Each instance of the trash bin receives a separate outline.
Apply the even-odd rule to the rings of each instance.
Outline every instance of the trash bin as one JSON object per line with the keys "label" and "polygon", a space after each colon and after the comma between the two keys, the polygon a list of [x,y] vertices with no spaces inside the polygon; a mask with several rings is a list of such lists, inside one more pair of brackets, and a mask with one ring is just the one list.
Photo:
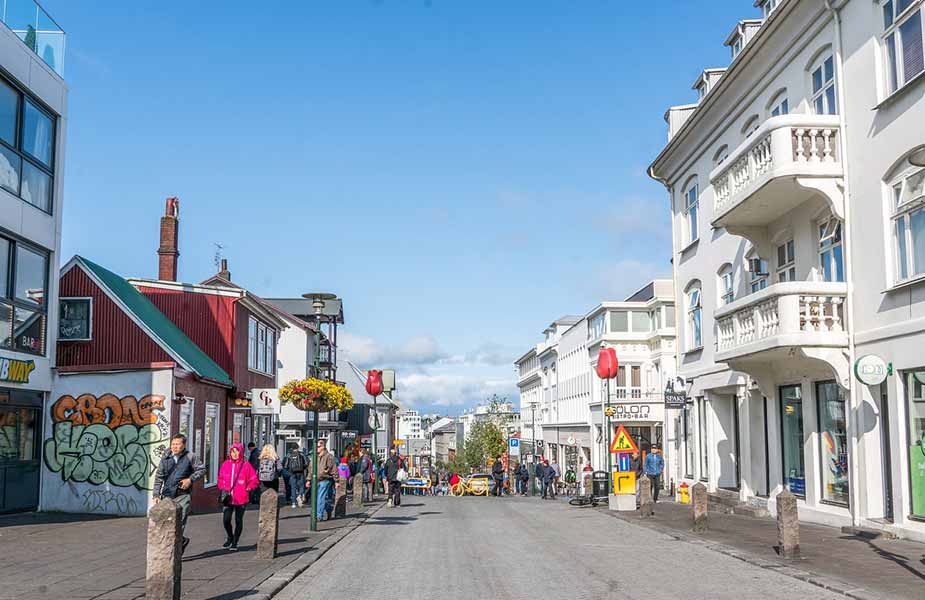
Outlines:
{"label": "trash bin", "polygon": [[608,482],[608,475],[606,471],[595,471],[592,476],[593,495],[596,497],[609,497]]}

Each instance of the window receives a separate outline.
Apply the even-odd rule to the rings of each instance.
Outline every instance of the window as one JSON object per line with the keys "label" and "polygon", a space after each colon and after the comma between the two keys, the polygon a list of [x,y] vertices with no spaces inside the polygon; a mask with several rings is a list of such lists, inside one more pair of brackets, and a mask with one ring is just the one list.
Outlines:
{"label": "window", "polygon": [[263,372],[267,371],[266,362],[266,327],[262,324],[258,324],[258,343],[256,353],[257,351],[257,370]]}
{"label": "window", "polygon": [[248,327],[248,368],[252,370],[272,376],[275,372],[274,354],[276,334],[275,330],[250,316]]}
{"label": "window", "polygon": [[777,247],[777,282],[795,281],[796,277],[795,262],[795,250],[794,241],[791,240]]}
{"label": "window", "polygon": [[753,255],[748,258],[749,264],[749,286],[751,294],[767,288],[768,266],[767,261]]}
{"label": "window", "polygon": [[207,402],[206,405],[203,440],[203,449],[202,456],[206,469],[204,480],[204,487],[210,487],[216,485],[219,467],[220,425],[219,404]]}
{"label": "window", "polygon": [[20,461],[30,461],[37,459],[36,444],[39,426],[38,411],[34,409],[0,405],[0,458],[0,463]]}
{"label": "window", "polygon": [[728,145],[722,145],[717,151],[714,155],[713,160],[714,167],[723,163],[728,157]]}
{"label": "window", "polygon": [[55,127],[54,118],[26,95],[4,80],[0,79],[0,187],[22,199],[45,212],[52,212],[52,186]]}
{"label": "window", "polygon": [[[273,358],[274,357],[275,341],[275,330],[267,328],[266,358],[266,372],[271,374],[275,372],[275,366]],[[329,352],[330,354],[330,347]]]}
{"label": "window", "polygon": [[911,512],[915,517],[925,518],[925,369],[904,373],[908,403],[910,446],[909,466],[910,476],[910,487],[912,500]]}
{"label": "window", "polygon": [[629,332],[629,313],[626,311],[610,311],[610,328],[611,332]]}
{"label": "window", "polygon": [[59,341],[88,341],[92,339],[92,298],[60,298],[59,304],[60,308],[59,321]]}
{"label": "window", "polygon": [[702,347],[702,336],[701,323],[702,319],[701,294],[699,283],[695,283],[689,290],[687,295],[688,305],[687,316],[688,314],[688,350],[694,350]]}
{"label": "window", "polygon": [[672,303],[665,306],[665,323],[666,327],[673,328],[676,326],[676,322],[675,307]]}
{"label": "window", "polygon": [[737,36],[732,46],[732,58],[734,59],[741,51],[743,47],[743,41],[741,36]]}
{"label": "window", "polygon": [[45,338],[48,255],[26,245],[4,238],[0,238],[0,348],[6,348],[28,353],[43,355],[45,350]]}
{"label": "window", "polygon": [[915,0],[886,0],[882,5],[885,32],[883,37],[884,53],[886,61],[887,78],[890,92],[897,90],[925,69],[925,60],[923,60],[923,35],[922,18],[923,4]]}
{"label": "window", "polygon": [[603,335],[605,331],[605,313],[601,313],[589,322],[588,329],[588,340],[595,339]]}
{"label": "window", "polygon": [[780,116],[789,114],[789,102],[785,91],[779,93],[774,97],[769,105],[768,110],[770,117]]}
{"label": "window", "polygon": [[817,406],[819,418],[821,469],[822,497],[824,501],[847,505],[849,501],[849,481],[845,396],[835,381],[816,383]]}
{"label": "window", "polygon": [[811,75],[812,83],[812,92],[811,103],[816,114],[837,114],[837,107],[834,80],[834,65],[833,58],[830,54],[813,70]]}
{"label": "window", "polygon": [[720,304],[721,306],[731,303],[734,299],[734,279],[732,267],[729,263],[722,267],[718,273],[718,281]]}
{"label": "window", "polygon": [[709,446],[707,434],[706,415],[706,402],[704,397],[698,397],[696,400],[697,404],[698,422],[698,437],[700,449],[700,467],[699,478],[705,481],[709,480]]}
{"label": "window", "polygon": [[780,387],[781,403],[783,483],[792,494],[805,498],[805,477],[803,443],[803,426],[801,388],[798,384]]}
{"label": "window", "polygon": [[895,275],[897,282],[925,274],[925,168],[920,170],[904,173],[891,187],[893,214],[893,231],[896,268]]}
{"label": "window", "polygon": [[763,18],[768,18],[771,14],[776,9],[780,2],[780,0],[766,0],[761,6]]}
{"label": "window", "polygon": [[251,317],[248,324],[248,368],[256,370],[257,366],[257,356],[256,352],[257,342],[257,321]]}
{"label": "window", "polygon": [[180,405],[179,416],[178,432],[187,438],[189,450],[195,454],[197,450],[194,446],[194,439],[193,435],[194,427],[194,413],[195,401],[193,398],[185,397],[182,404]]}
{"label": "window", "polygon": [[695,181],[684,193],[684,214],[687,222],[688,242],[692,243],[698,239],[698,213],[699,205],[698,186]]}
{"label": "window", "polygon": [[758,115],[754,115],[748,119],[742,129],[742,134],[747,138],[749,137],[759,128],[760,122]]}
{"label": "window", "polygon": [[693,473],[695,458],[695,454],[694,441],[692,433],[693,429],[693,408],[690,406],[686,406],[682,409],[684,424],[684,436],[686,447],[685,477],[689,478],[693,478]]}
{"label": "window", "polygon": [[844,272],[842,238],[842,226],[840,220],[832,217],[819,226],[819,233],[820,239],[819,243],[820,265],[824,281],[844,282]]}

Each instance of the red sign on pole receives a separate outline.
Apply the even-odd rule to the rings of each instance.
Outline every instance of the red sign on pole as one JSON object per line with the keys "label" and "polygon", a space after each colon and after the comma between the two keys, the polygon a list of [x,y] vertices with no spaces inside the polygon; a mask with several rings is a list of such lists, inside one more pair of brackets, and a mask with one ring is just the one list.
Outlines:
{"label": "red sign on pole", "polygon": [[371,396],[377,396],[381,394],[383,390],[382,374],[382,370],[369,370],[367,374],[366,389],[367,393]]}
{"label": "red sign on pole", "polygon": [[638,447],[623,425],[620,425],[610,447],[610,453],[631,453],[639,451]]}

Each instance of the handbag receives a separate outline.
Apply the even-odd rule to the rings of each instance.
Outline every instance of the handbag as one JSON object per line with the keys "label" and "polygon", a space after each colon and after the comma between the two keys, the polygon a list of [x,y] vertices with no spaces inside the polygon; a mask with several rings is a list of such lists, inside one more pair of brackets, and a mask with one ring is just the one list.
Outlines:
{"label": "handbag", "polygon": [[224,507],[230,506],[232,498],[231,492],[227,490],[220,490],[218,499],[220,504]]}
{"label": "handbag", "polygon": [[396,476],[396,480],[399,482],[403,482],[407,480],[408,476],[406,470],[402,468],[400,468],[397,472]]}

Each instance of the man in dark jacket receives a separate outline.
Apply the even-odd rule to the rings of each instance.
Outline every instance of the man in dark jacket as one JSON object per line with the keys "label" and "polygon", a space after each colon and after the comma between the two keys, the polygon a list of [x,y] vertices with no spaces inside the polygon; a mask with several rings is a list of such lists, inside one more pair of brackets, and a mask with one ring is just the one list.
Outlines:
{"label": "man in dark jacket", "polygon": [[556,484],[558,477],[555,466],[556,464],[554,460],[552,464],[546,462],[544,466],[544,489],[543,498],[546,499],[548,497],[552,499],[556,499]]}
{"label": "man in dark jacket", "polygon": [[[366,448],[360,448],[360,457],[357,463],[357,472],[362,475],[362,494],[363,500],[368,502],[372,500],[371,474],[372,462],[367,453]],[[354,494],[358,493],[358,490],[354,489]]]}
{"label": "man in dark jacket", "polygon": [[[186,450],[186,437],[179,433],[172,436],[170,443],[170,453],[162,458],[156,469],[153,490],[153,499],[155,504],[162,498],[170,498],[181,508],[181,534],[185,532],[190,506],[192,483],[205,475],[206,468],[202,461],[194,454]],[[190,539],[184,535],[183,540],[183,551],[188,546]]]}
{"label": "man in dark jacket", "polygon": [[390,449],[390,454],[385,464],[385,472],[386,478],[389,483],[388,489],[389,495],[389,502],[391,506],[396,507],[400,506],[401,500],[401,483],[398,479],[398,472],[405,468],[405,463],[399,456],[396,449],[394,447]]}
{"label": "man in dark jacket", "polygon": [[504,474],[504,468],[501,456],[499,456],[492,465],[492,475],[494,482],[494,487],[492,491],[492,494],[497,497],[501,497],[502,493]]}
{"label": "man in dark jacket", "polygon": [[537,486],[544,491],[544,499],[545,497],[545,467],[542,459],[538,457],[534,472],[534,487],[532,491],[532,495],[536,495],[537,491]]}

